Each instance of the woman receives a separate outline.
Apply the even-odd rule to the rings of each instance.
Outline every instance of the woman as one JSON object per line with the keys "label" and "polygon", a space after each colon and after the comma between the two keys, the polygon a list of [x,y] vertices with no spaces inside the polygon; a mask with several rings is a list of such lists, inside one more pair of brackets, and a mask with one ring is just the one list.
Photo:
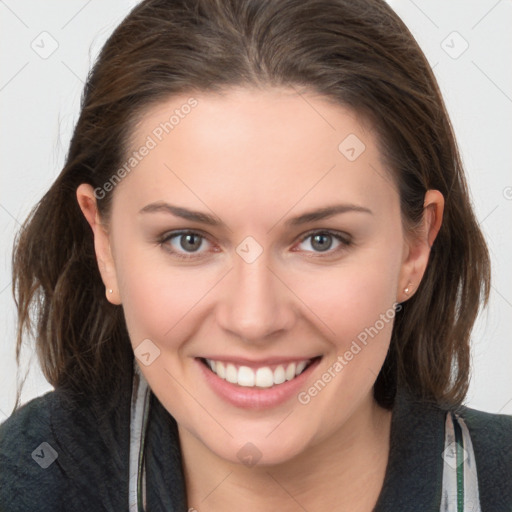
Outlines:
{"label": "woman", "polygon": [[462,406],[469,380],[469,337],[477,312],[489,293],[489,257],[471,207],[458,150],[436,81],[419,47],[396,14],[382,1],[224,0],[148,0],[136,7],[108,40],[88,80],[65,168],[24,225],[15,251],[14,268],[19,314],[18,350],[26,329],[34,326],[42,369],[56,390],[18,409],[0,428],[0,501],[4,510],[219,510],[504,511],[512,508],[512,418],[475,411]]}

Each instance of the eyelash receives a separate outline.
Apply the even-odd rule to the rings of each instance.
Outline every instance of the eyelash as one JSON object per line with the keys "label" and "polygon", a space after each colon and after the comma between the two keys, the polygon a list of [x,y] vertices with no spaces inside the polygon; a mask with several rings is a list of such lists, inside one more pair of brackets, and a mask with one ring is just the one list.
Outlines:
{"label": "eyelash", "polygon": [[[203,240],[207,240],[209,241],[207,236],[198,231],[186,230],[182,231],[177,231],[164,234],[158,240],[159,245],[172,254],[172,255],[184,260],[200,259],[202,253],[184,253],[178,252],[169,248],[168,242],[172,239],[187,235],[198,235]],[[331,236],[341,243],[341,246],[333,250],[319,251],[314,252],[319,256],[309,256],[312,257],[323,257],[323,255],[330,256],[350,246],[352,242],[350,238],[347,234],[329,230],[314,230],[308,232],[302,236],[299,243],[302,243],[308,239],[313,237],[316,235],[326,235]]]}

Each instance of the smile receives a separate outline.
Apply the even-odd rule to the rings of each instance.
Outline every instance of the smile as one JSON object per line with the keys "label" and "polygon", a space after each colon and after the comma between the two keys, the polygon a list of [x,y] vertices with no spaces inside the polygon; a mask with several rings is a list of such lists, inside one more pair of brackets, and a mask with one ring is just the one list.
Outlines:
{"label": "smile", "polygon": [[249,359],[243,359],[225,358],[212,355],[208,358],[196,356],[195,360],[207,386],[220,398],[224,401],[239,408],[258,410],[266,409],[278,406],[292,399],[305,387],[315,369],[320,363],[322,356],[318,356],[311,358],[283,358],[256,362]]}
{"label": "smile", "polygon": [[214,373],[220,378],[230,383],[245,387],[268,388],[290,381],[302,374],[317,358],[306,359],[282,364],[277,364],[265,366],[253,367],[204,358],[202,358],[203,363]]}

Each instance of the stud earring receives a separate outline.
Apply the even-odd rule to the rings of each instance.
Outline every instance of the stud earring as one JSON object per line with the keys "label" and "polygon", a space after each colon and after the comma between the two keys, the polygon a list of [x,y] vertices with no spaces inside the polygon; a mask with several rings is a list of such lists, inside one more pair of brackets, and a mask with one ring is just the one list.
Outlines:
{"label": "stud earring", "polygon": [[410,292],[410,287],[409,289],[410,284],[404,289],[404,293],[407,294],[411,293]]}
{"label": "stud earring", "polygon": [[112,289],[108,289],[108,293],[111,294],[113,293],[113,290]]}

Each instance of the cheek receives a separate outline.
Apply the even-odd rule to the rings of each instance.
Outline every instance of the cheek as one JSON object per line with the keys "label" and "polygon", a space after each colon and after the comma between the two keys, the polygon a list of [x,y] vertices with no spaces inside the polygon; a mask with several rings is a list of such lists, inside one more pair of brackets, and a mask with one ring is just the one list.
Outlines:
{"label": "cheek", "polygon": [[190,340],[204,340],[204,336],[198,336],[198,331],[204,328],[219,296],[222,285],[222,278],[227,270],[223,265],[181,266],[168,262],[165,254],[159,254],[154,250],[139,249],[134,247],[132,251],[127,251],[116,261],[116,265],[124,315],[132,347],[136,349],[142,341],[148,339],[155,343],[163,357],[156,360],[160,363],[147,368],[142,368],[148,381],[154,378],[162,379],[161,388],[154,381],[155,389],[169,389],[169,377],[162,365],[165,361],[165,368],[173,372],[186,372],[191,370],[187,364],[191,352],[195,346]]}
{"label": "cheek", "polygon": [[214,272],[188,268],[173,267],[165,263],[165,258],[160,255],[155,256],[155,251],[134,250],[128,251],[116,261],[121,298],[127,326],[134,346],[141,340],[147,338],[155,340],[160,344],[165,340],[166,345],[171,344],[177,330],[183,328],[190,313],[215,282]]}
{"label": "cheek", "polygon": [[[296,278],[298,296],[302,298],[308,308],[318,316],[317,325],[322,324],[325,335],[334,342],[339,350],[345,350],[353,340],[377,323],[381,339],[390,336],[391,324],[388,317],[393,317],[393,305],[396,299],[396,291],[400,267],[400,259],[395,251],[374,251],[359,255],[351,260],[346,260],[343,265],[326,271],[321,271],[307,277]],[[387,320],[383,327],[380,316],[385,315]]]}

